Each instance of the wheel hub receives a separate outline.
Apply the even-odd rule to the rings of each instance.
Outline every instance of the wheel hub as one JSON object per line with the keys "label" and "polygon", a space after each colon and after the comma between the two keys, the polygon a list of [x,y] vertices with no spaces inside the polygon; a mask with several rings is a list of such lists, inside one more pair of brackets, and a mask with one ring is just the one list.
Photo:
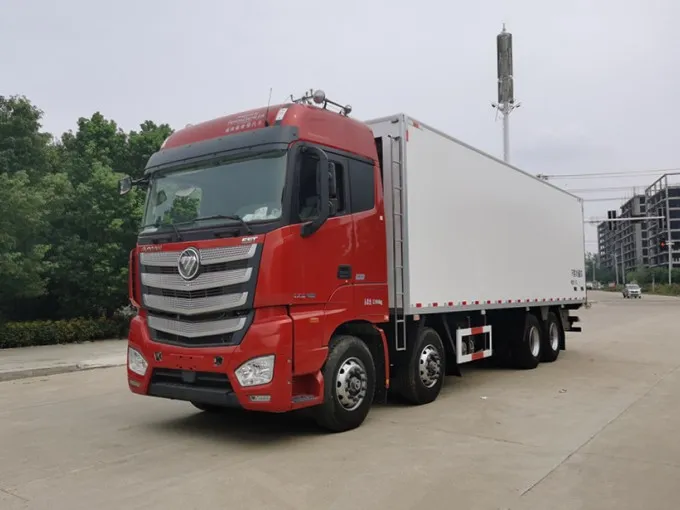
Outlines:
{"label": "wheel hub", "polygon": [[532,326],[529,332],[529,345],[531,352],[532,356],[537,357],[540,352],[540,333],[537,327]]}
{"label": "wheel hub", "polygon": [[365,399],[367,391],[367,372],[362,362],[356,358],[349,358],[339,368],[336,379],[336,393],[337,399],[343,408],[349,411],[353,411],[359,407]]}
{"label": "wheel hub", "polygon": [[425,387],[430,388],[436,385],[441,375],[442,369],[440,356],[438,352],[432,345],[427,345],[421,352],[419,359],[419,374],[421,381]]}

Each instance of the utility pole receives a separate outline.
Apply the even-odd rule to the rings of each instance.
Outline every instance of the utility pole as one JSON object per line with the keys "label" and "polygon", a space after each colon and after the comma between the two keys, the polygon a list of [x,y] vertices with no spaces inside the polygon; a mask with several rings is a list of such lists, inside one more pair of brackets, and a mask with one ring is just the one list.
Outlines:
{"label": "utility pole", "polygon": [[616,249],[613,250],[614,260],[615,274],[616,282],[617,287],[619,284],[619,274],[617,256]]}
{"label": "utility pole", "polygon": [[621,256],[621,264],[622,280],[622,284],[625,285],[626,283],[625,264],[623,248],[623,242],[620,242]]}
{"label": "utility pole", "polygon": [[671,228],[670,213],[670,196],[669,194],[670,190],[668,184],[666,187],[666,216],[667,236],[666,240],[667,244],[668,256],[668,282],[669,286],[672,285],[672,279],[673,259],[672,255],[673,253],[672,249],[673,243]]}
{"label": "utility pole", "polygon": [[512,51],[512,34],[506,31],[505,24],[503,24],[502,31],[497,36],[497,64],[498,94],[497,103],[492,103],[492,107],[501,113],[503,117],[503,158],[506,163],[510,163],[510,133],[509,116],[512,111],[520,106],[520,103],[515,103],[514,92],[513,62]]}

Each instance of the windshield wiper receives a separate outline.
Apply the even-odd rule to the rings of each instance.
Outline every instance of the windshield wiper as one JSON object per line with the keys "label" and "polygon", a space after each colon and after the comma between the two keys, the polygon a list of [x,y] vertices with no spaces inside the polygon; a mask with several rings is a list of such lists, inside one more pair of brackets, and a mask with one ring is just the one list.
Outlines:
{"label": "windshield wiper", "polygon": [[178,223],[175,225],[180,225],[189,224],[197,222],[210,220],[217,219],[227,219],[237,221],[243,226],[247,234],[251,234],[253,233],[251,228],[245,220],[241,216],[237,215],[225,215],[217,214],[219,215],[214,215],[202,217],[199,217],[189,221]]}
{"label": "windshield wiper", "polygon": [[177,224],[176,224],[172,222],[166,223],[161,223],[160,218],[158,220],[152,223],[144,225],[140,228],[144,229],[149,227],[153,227],[157,228],[165,226],[170,226],[174,231],[177,237],[178,241],[182,241],[182,237],[180,232],[177,228]]}

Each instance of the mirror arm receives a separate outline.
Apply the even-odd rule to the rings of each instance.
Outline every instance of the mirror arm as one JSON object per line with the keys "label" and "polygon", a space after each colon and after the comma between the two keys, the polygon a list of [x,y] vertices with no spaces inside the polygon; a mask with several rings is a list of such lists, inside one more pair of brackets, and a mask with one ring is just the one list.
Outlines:
{"label": "mirror arm", "polygon": [[318,217],[311,221],[302,225],[301,230],[301,235],[303,238],[308,237],[315,233],[326,221],[330,215],[329,190],[329,185],[328,172],[329,164],[328,157],[322,149],[313,146],[309,146],[302,149],[315,154],[319,157],[319,164],[317,168],[317,182],[319,187],[320,195],[319,212]]}

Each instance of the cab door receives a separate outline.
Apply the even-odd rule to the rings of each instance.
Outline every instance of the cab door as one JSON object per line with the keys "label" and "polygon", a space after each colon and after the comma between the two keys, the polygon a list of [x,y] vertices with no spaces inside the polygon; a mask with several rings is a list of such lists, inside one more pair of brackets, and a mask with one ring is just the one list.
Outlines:
{"label": "cab door", "polygon": [[[300,237],[297,241],[294,255],[295,288],[291,313],[294,323],[294,373],[300,374],[318,370],[325,359],[327,342],[335,327],[351,315],[354,302],[353,286],[355,245],[353,220],[350,211],[348,168],[347,158],[327,148],[323,148],[334,167],[336,196],[332,197],[334,205],[331,215],[318,231],[307,237]],[[296,167],[293,219],[301,226],[319,215],[319,176],[324,179],[326,172],[318,172],[319,159],[312,152],[301,152]]]}

